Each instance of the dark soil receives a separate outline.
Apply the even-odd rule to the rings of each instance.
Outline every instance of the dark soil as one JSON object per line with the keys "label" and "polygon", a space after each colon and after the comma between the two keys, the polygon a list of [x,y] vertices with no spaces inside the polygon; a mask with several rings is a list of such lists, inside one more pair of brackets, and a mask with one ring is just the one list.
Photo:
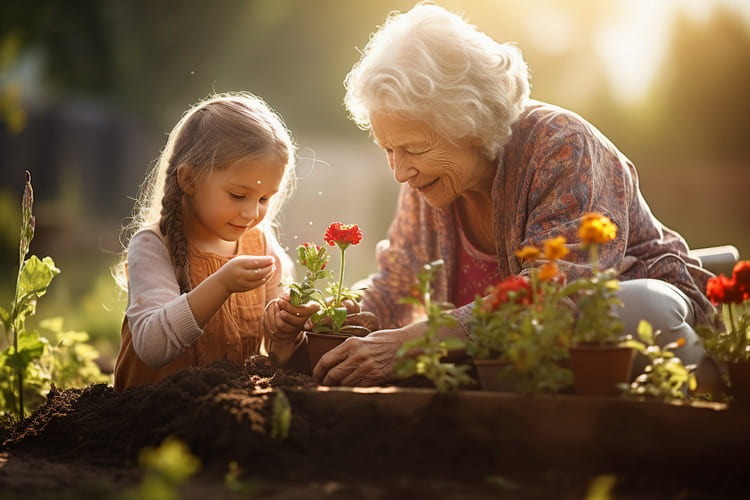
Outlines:
{"label": "dark soil", "polygon": [[[631,443],[626,448],[602,438],[604,431],[622,433],[624,428],[595,422],[596,433],[575,428],[592,424],[581,420],[594,411],[579,398],[557,399],[488,396],[472,390],[468,396],[441,395],[414,380],[395,390],[363,391],[319,388],[309,376],[272,368],[265,358],[257,357],[243,367],[221,362],[201,369],[187,369],[155,385],[131,389],[119,394],[106,384],[51,392],[44,406],[22,422],[2,429],[0,453],[0,499],[33,498],[116,498],[139,487],[144,476],[138,458],[141,449],[160,445],[169,435],[182,440],[201,461],[201,470],[180,489],[181,498],[244,498],[255,495],[272,498],[583,498],[594,480],[603,474],[615,481],[616,498],[743,498],[750,490],[747,456],[735,457],[733,451],[709,454],[698,439],[694,453],[677,466],[671,456],[684,450],[680,446],[660,444],[659,439],[672,440],[668,431],[648,432],[650,456]],[[271,438],[274,402],[282,390],[293,410],[287,439]],[[538,431],[524,415],[542,415],[552,423],[558,412],[562,433],[569,425],[577,440],[561,440]],[[646,411],[635,413],[618,403],[604,411],[624,414],[628,422],[639,419],[637,415],[663,412],[659,407],[645,406]],[[241,469],[239,490],[224,482],[231,461]],[[674,425],[679,427],[687,408],[681,408]],[[691,467],[701,460],[705,457],[701,474]]]}

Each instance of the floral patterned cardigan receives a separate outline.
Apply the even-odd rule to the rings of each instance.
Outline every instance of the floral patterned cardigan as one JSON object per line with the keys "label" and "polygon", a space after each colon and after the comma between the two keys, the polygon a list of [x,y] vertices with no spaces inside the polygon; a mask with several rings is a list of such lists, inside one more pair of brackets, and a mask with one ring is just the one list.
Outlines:
{"label": "floral patterned cardigan", "polygon": [[[582,217],[586,212],[599,212],[609,217],[618,227],[617,238],[600,249],[600,266],[618,268],[621,280],[652,278],[667,281],[682,290],[691,301],[697,324],[709,323],[715,309],[703,293],[706,281],[712,274],[701,267],[698,260],[689,256],[687,243],[679,234],[665,227],[656,219],[640,192],[635,167],[611,142],[589,123],[573,112],[532,100],[513,126],[513,134],[499,159],[492,189],[493,211],[487,217],[493,224],[499,280],[525,271],[513,252],[526,245],[541,246],[543,240],[555,236],[565,236],[571,251],[561,268],[571,280],[591,272],[588,256],[576,233]],[[442,258],[445,263],[444,270],[437,276],[433,299],[450,302],[455,281],[457,248],[459,240],[453,207],[433,209],[419,193],[405,184],[401,188],[396,213],[388,232],[388,238],[377,245],[378,272],[372,276],[361,309],[377,314],[384,329],[404,326],[419,318],[421,313],[412,306],[399,303],[400,298],[407,296],[416,278],[416,273],[427,263]],[[467,332],[472,303],[452,311]]]}

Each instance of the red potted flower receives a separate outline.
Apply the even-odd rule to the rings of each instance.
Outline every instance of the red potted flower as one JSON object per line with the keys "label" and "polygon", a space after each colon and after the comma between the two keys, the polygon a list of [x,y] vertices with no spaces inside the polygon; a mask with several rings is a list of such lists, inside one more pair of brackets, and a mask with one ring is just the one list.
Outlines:
{"label": "red potted flower", "polygon": [[[301,281],[288,284],[290,299],[293,304],[298,305],[312,301],[320,304],[320,310],[311,317],[312,329],[307,334],[311,369],[322,355],[352,335],[363,336],[370,332],[362,326],[344,324],[351,311],[350,308],[362,298],[360,293],[345,286],[344,282],[346,250],[351,246],[359,244],[362,240],[362,233],[358,225],[335,222],[329,225],[324,234],[324,241],[330,246],[337,246],[340,251],[340,269],[337,279],[333,280],[334,274],[326,268],[330,257],[325,247],[312,243],[305,243],[297,248],[298,261],[305,269],[305,275]],[[317,281],[329,279],[323,289],[317,286]]]}
{"label": "red potted flower", "polygon": [[731,277],[721,274],[708,280],[706,288],[706,295],[712,303],[718,307],[717,322],[721,327],[702,326],[696,329],[703,339],[707,353],[717,361],[726,363],[729,375],[731,393],[737,401],[750,402],[750,261],[746,260],[735,264]]}

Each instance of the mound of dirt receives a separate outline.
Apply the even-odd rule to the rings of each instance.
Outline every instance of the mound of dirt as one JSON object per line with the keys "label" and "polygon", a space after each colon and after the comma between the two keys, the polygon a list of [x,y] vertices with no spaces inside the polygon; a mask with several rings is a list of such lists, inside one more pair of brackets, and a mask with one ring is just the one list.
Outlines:
{"label": "mound of dirt", "polygon": [[[252,493],[275,498],[348,497],[513,498],[581,498],[592,485],[613,482],[617,491],[631,498],[731,496],[747,492],[745,474],[750,460],[730,443],[750,442],[743,418],[748,415],[707,408],[683,408],[618,401],[597,401],[571,397],[523,397],[479,391],[443,394],[424,388],[424,381],[410,380],[400,386],[366,390],[318,387],[309,376],[272,367],[266,358],[258,356],[243,366],[222,363],[184,370],[158,383],[117,393],[108,385],[93,385],[85,388],[51,391],[45,404],[26,420],[5,431],[0,457],[0,498],[109,498],[137,486],[143,475],[137,461],[141,449],[158,446],[170,435],[182,440],[201,461],[201,471],[182,489],[182,498],[239,498],[224,480],[231,463],[237,463],[243,484],[253,484]],[[292,414],[288,437],[273,437],[274,404],[279,397],[287,398]],[[702,432],[708,425],[719,429]],[[735,431],[734,442],[726,436]],[[714,443],[716,450],[704,449]]]}

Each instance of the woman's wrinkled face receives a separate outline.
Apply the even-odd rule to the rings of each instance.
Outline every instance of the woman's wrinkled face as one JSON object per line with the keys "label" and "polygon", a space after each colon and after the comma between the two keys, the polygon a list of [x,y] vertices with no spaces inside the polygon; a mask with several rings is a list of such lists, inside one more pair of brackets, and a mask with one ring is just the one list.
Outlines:
{"label": "woman's wrinkled face", "polygon": [[407,183],[419,192],[433,208],[445,208],[469,191],[487,191],[494,177],[494,163],[483,156],[478,142],[465,139],[455,144],[441,137],[424,121],[404,118],[395,113],[373,112],[371,116],[371,127],[375,143],[386,152],[388,163],[396,180],[400,183]]}

